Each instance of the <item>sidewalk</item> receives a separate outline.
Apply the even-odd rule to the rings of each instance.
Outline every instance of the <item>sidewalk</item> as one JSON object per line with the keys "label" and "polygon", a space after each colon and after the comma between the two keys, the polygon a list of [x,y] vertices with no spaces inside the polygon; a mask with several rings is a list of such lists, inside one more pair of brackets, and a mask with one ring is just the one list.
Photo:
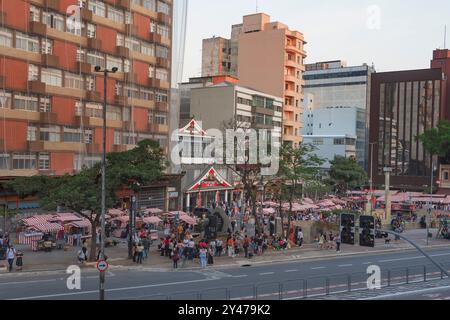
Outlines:
{"label": "sidewalk", "polygon": [[[341,246],[341,253],[338,253],[334,250],[320,250],[316,244],[312,244],[304,245],[302,248],[294,247],[285,251],[267,250],[263,256],[256,256],[251,259],[246,259],[243,254],[234,258],[226,257],[228,256],[215,257],[213,267],[218,268],[242,266],[248,264],[254,265],[296,260],[318,259],[378,253],[384,253],[414,249],[411,245],[402,240],[395,243],[392,239],[390,245],[385,245],[384,239],[376,239],[376,244],[375,248],[370,248],[346,245]],[[77,265],[76,254],[79,248],[72,248],[68,251],[59,250],[55,250],[51,252],[32,252],[29,246],[22,246],[18,245],[17,247],[24,251],[24,265],[23,272],[51,271],[56,270],[64,270],[70,265]],[[112,269],[139,269],[159,271],[172,271],[172,261],[167,257],[161,257],[157,250],[157,246],[153,245],[150,250],[150,256],[140,266],[127,258],[128,249],[126,243],[122,242],[116,247],[111,247],[106,249],[106,253],[109,257],[108,261]],[[409,230],[403,234],[422,247],[426,247],[426,230]],[[450,241],[446,240],[437,240],[433,238],[429,242],[429,248],[450,247]],[[200,270],[198,259],[189,262],[181,269],[182,261],[179,261],[179,270]],[[85,267],[95,268],[96,263],[87,263]],[[0,266],[8,264],[3,260],[0,264]],[[432,230],[435,235],[437,230]]]}

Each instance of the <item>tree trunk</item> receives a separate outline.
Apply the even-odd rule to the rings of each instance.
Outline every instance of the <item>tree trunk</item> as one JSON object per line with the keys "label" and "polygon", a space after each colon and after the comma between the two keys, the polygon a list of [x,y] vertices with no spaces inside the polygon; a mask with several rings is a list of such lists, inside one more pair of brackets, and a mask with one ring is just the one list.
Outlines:
{"label": "tree trunk", "polygon": [[92,227],[91,236],[91,243],[89,257],[89,261],[94,262],[92,261],[96,261],[97,249],[97,242],[96,244],[97,232],[96,228],[97,224],[95,219],[94,221],[91,221],[91,229]]}

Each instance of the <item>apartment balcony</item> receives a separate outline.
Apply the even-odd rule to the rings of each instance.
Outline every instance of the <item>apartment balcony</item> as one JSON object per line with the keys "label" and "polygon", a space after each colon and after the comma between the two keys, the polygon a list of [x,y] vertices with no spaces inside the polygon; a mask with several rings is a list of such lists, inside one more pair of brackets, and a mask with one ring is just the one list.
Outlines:
{"label": "apartment balcony", "polygon": [[137,36],[139,31],[138,28],[138,26],[133,24],[128,24],[128,22],[125,26],[125,34],[128,36]]}
{"label": "apartment balcony", "polygon": [[155,102],[155,110],[161,112],[168,112],[168,103],[166,102]]}
{"label": "apartment balcony", "polygon": [[296,107],[292,105],[284,105],[283,110],[285,112],[295,112]]}
{"label": "apartment balcony", "polygon": [[148,81],[148,86],[150,87],[154,87],[159,88],[161,84],[161,80],[154,78],[149,78]]}
{"label": "apartment balcony", "polygon": [[54,55],[48,54],[42,54],[41,57],[41,64],[46,67],[57,68],[59,67],[59,57]]}
{"label": "apartment balcony", "polygon": [[51,112],[40,112],[40,122],[46,124],[57,124],[58,120],[58,118],[57,113]]}
{"label": "apartment balcony", "polygon": [[93,17],[93,15],[92,11],[91,11],[86,8],[81,8],[80,11],[80,15],[82,20],[84,20],[88,22],[91,22]]}
{"label": "apartment balcony", "polygon": [[84,62],[77,61],[77,73],[90,74],[92,73],[92,68],[91,64]]}
{"label": "apartment balcony", "polygon": [[285,90],[285,96],[294,97],[298,97],[299,95],[299,93],[298,93],[293,90]]}
{"label": "apartment balcony", "polygon": [[91,154],[95,154],[100,153],[100,149],[99,144],[85,144],[86,148],[86,152]]}
{"label": "apartment balcony", "polygon": [[90,124],[90,118],[86,116],[75,116],[75,125],[79,126],[83,125],[84,126],[89,126]]}
{"label": "apartment balcony", "polygon": [[56,174],[56,170],[52,170],[50,169],[42,170],[43,169],[39,170],[38,169],[39,175],[44,176],[55,176]]}
{"label": "apartment balcony", "polygon": [[293,60],[286,59],[285,62],[285,64],[287,67],[300,68],[301,64],[297,63],[297,61]]}
{"label": "apartment balcony", "polygon": [[171,18],[170,16],[160,12],[157,15],[158,19],[157,17],[158,22],[166,25],[170,25],[171,23]]}
{"label": "apartment balcony", "polygon": [[28,151],[31,152],[43,152],[44,150],[44,141],[29,141],[28,144]]}
{"label": "apartment balcony", "polygon": [[60,0],[44,0],[44,7],[47,7],[45,8],[53,10],[55,11],[59,11],[60,9]]}
{"label": "apartment balcony", "polygon": [[99,103],[103,102],[102,96],[101,96],[100,92],[94,91],[87,91],[86,94],[86,100],[88,101],[95,102],[99,102]]}
{"label": "apartment balcony", "polygon": [[137,81],[137,74],[133,72],[125,72],[124,75],[123,81],[127,83],[136,83]]}
{"label": "apartment balcony", "polygon": [[157,43],[161,43],[162,41],[162,36],[156,32],[150,32],[149,37],[149,41],[152,42]]}
{"label": "apartment balcony", "polygon": [[126,96],[116,95],[114,97],[114,103],[118,105],[128,105],[129,103],[128,98]]}
{"label": "apartment balcony", "polygon": [[169,68],[169,63],[168,59],[160,58],[158,57],[156,62],[157,66],[158,67],[165,68]]}
{"label": "apartment balcony", "polygon": [[136,126],[136,122],[134,121],[123,121],[122,124],[122,128],[125,130],[131,130],[135,128]]}
{"label": "apartment balcony", "polygon": [[88,42],[87,43],[88,49],[93,50],[101,50],[102,46],[102,41],[100,39],[94,38],[88,38]]}
{"label": "apartment balcony", "polygon": [[121,56],[119,57],[129,58],[130,56],[130,52],[128,48],[123,46],[116,46],[116,55]]}
{"label": "apartment balcony", "polygon": [[37,80],[31,80],[33,81],[28,81],[28,90],[32,92],[32,93],[41,94],[46,94],[46,84]]}
{"label": "apartment balcony", "polygon": [[30,21],[29,26],[29,33],[33,35],[37,35],[41,36],[46,37],[47,33],[47,25],[40,22],[34,21]]}
{"label": "apartment balcony", "polygon": [[296,83],[301,80],[297,78],[293,75],[285,75],[285,81],[293,83]]}
{"label": "apartment balcony", "polygon": [[162,134],[167,134],[169,131],[168,125],[162,125],[154,123],[150,124],[149,122],[148,127],[148,131],[153,133]]}

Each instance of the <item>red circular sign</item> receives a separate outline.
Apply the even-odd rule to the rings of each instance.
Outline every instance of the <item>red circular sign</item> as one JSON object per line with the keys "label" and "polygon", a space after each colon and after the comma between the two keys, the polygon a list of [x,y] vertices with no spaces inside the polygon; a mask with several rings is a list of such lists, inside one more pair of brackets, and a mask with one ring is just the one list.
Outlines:
{"label": "red circular sign", "polygon": [[101,272],[103,272],[107,270],[109,266],[107,262],[104,260],[99,260],[97,263],[97,269]]}

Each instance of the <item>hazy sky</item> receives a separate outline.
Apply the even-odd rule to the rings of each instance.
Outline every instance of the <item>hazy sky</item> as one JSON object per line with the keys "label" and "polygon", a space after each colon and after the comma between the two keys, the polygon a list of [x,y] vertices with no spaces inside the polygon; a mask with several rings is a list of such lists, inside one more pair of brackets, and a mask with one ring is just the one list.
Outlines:
{"label": "hazy sky", "polygon": [[[446,0],[317,0],[259,0],[259,11],[269,14],[272,20],[283,22],[291,28],[303,33],[308,43],[305,48],[309,57],[304,62],[309,63],[318,61],[339,59],[348,61],[348,65],[375,64],[377,71],[425,68],[429,67],[433,49],[444,47],[444,25],[447,24],[448,34],[450,34],[450,1]],[[230,37],[231,25],[242,22],[242,16],[256,12],[256,0],[189,0],[189,7],[184,74],[184,78],[201,75],[201,55],[202,39],[214,36]]]}

